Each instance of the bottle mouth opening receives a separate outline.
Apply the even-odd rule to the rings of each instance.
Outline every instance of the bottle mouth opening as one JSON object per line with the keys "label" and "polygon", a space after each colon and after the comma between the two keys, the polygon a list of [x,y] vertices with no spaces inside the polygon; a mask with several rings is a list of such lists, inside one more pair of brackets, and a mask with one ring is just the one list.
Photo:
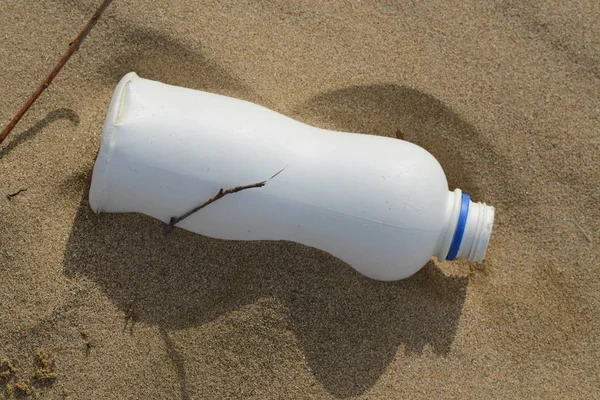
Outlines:
{"label": "bottle mouth opening", "polygon": [[457,224],[446,260],[453,260],[457,258],[462,258],[477,262],[483,260],[489,243],[493,226],[495,212],[493,207],[482,203],[476,203],[471,200],[469,195],[462,194],[459,214]]}

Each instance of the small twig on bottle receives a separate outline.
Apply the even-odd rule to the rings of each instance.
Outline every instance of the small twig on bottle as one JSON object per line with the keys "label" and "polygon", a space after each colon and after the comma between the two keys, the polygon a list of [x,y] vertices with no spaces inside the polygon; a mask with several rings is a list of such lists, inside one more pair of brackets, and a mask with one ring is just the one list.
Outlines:
{"label": "small twig on bottle", "polygon": [[16,192],[9,194],[6,195],[7,199],[10,200],[14,197],[18,195],[23,192],[27,191],[27,188],[23,189],[21,189]]}
{"label": "small twig on bottle", "polygon": [[245,190],[253,188],[257,188],[265,186],[267,182],[274,178],[278,175],[285,170],[286,166],[271,177],[267,180],[248,185],[243,186],[239,186],[229,189],[225,190],[221,188],[217,194],[208,200],[198,206],[178,217],[172,217],[168,225],[166,226],[164,234],[167,235],[171,232],[174,226],[178,223],[207,206],[229,194],[236,193]]}
{"label": "small twig on bottle", "polygon": [[0,134],[0,144],[1,144],[30,107],[52,82],[56,76],[71,57],[79,48],[82,42],[96,23],[102,14],[112,1],[113,0],[104,0],[84,28],[74,40],[69,44],[69,48],[51,72],[38,88],[2,131]]}
{"label": "small twig on bottle", "polygon": [[231,189],[225,190],[221,188],[217,194],[205,202],[189,211],[179,217],[172,217],[169,223],[165,229],[165,235],[169,234],[172,230],[175,225],[184,219],[197,212],[203,208],[216,201],[229,194],[236,193],[248,189],[261,187],[265,185],[267,181],[262,181],[254,184],[243,186],[239,186]]}

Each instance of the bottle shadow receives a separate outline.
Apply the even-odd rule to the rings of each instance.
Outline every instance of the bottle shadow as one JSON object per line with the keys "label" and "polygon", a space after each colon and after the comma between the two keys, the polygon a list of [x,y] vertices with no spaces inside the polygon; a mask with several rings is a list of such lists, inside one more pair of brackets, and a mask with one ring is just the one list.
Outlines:
{"label": "bottle shadow", "polygon": [[[319,250],[288,242],[244,242],[217,240],[177,229],[166,238],[163,234],[163,224],[146,216],[135,214],[94,214],[88,206],[87,189],[77,213],[64,256],[64,273],[69,277],[83,276],[98,284],[115,305],[128,315],[134,302],[137,322],[157,325],[162,332],[183,329],[212,321],[221,316],[263,298],[274,298],[284,303],[289,311],[289,327],[295,334],[315,378],[335,397],[347,397],[359,395],[372,387],[401,348],[404,354],[420,354],[426,346],[440,356],[447,355],[451,348],[464,302],[468,281],[466,277],[446,276],[432,261],[412,278],[397,282],[378,282],[361,276],[346,264]],[[90,176],[78,175],[74,178],[86,183]]]}

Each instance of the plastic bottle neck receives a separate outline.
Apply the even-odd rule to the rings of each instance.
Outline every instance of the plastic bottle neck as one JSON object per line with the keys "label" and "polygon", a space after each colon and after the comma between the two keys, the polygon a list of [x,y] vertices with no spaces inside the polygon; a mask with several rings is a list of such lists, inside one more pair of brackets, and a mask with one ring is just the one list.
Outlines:
{"label": "plastic bottle neck", "polygon": [[487,249],[493,226],[494,218],[494,208],[483,203],[478,203],[472,202],[469,196],[462,193],[460,189],[457,189],[453,192],[449,193],[449,202],[450,216],[448,220],[448,228],[443,238],[437,257],[441,260],[453,260],[457,258],[462,258],[477,262],[483,260]]}

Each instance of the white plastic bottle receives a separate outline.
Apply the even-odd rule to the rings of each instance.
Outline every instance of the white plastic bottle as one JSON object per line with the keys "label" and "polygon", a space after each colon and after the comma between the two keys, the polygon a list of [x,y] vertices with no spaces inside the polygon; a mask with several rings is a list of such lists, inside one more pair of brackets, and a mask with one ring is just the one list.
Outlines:
{"label": "white plastic bottle", "polygon": [[172,86],[140,78],[134,73],[129,73],[117,85],[103,130],[101,147],[95,164],[90,192],[90,204],[95,212],[140,212],[167,223],[214,196],[220,190],[267,180],[278,171],[284,170],[264,186],[226,196],[180,222],[176,226],[210,237],[237,240],[289,240],[322,249],[343,260],[364,275],[379,280],[395,280],[407,277],[419,270],[433,255],[442,260],[460,257],[475,261],[483,260],[495,217],[493,207],[473,202],[459,190],[449,191],[444,172],[435,158],[423,149],[406,141],[368,135],[337,132],[309,126],[255,104],[219,95]]}

